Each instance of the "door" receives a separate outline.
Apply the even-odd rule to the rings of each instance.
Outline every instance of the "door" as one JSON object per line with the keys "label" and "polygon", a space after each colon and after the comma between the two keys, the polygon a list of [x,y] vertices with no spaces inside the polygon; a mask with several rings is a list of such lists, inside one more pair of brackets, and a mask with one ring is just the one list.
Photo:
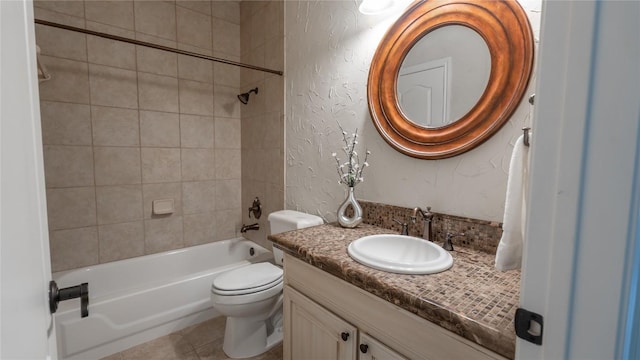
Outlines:
{"label": "door", "polygon": [[521,307],[544,316],[542,346],[517,339],[516,358],[537,359],[601,359],[622,358],[623,339],[629,331],[625,329],[633,251],[636,243],[639,182],[640,78],[640,1],[546,1],[543,7],[541,37],[531,153],[531,172],[521,294]]}
{"label": "door", "polygon": [[43,164],[34,35],[33,5],[30,1],[0,1],[0,200],[0,359],[45,359],[56,358],[55,335],[52,316],[48,309],[48,283],[51,278]]}
{"label": "door", "polygon": [[300,293],[288,286],[285,286],[284,295],[284,315],[285,319],[284,340],[284,359],[290,360],[294,359],[315,360],[356,360],[357,329],[353,326],[320,306]]}

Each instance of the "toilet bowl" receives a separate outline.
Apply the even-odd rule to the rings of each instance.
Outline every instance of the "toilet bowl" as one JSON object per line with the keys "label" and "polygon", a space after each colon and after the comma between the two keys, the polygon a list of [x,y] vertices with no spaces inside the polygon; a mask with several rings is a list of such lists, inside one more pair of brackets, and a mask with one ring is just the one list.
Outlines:
{"label": "toilet bowl", "polygon": [[[251,357],[264,353],[280,343],[283,337],[282,328],[283,281],[282,258],[282,251],[274,248],[275,265],[269,262],[252,264],[223,273],[214,279],[211,289],[211,298],[214,308],[227,317],[223,347],[224,352],[231,358],[244,358]],[[271,213],[268,218],[272,234],[322,224],[322,219],[316,216],[289,210],[284,210]]]}

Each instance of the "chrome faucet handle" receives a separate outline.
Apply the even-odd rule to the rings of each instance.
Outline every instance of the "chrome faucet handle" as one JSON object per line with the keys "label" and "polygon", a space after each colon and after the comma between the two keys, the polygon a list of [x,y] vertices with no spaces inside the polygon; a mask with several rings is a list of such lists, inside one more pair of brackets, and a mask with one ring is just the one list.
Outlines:
{"label": "chrome faucet handle", "polygon": [[465,236],[465,234],[463,233],[455,233],[447,232],[445,241],[442,246],[445,250],[449,251],[453,251],[454,250],[452,242],[452,238],[461,236]]}
{"label": "chrome faucet handle", "polygon": [[400,233],[402,235],[408,235],[408,223],[405,223],[400,221],[396,219],[393,219],[393,221],[394,221],[400,225],[401,225],[402,229]]}

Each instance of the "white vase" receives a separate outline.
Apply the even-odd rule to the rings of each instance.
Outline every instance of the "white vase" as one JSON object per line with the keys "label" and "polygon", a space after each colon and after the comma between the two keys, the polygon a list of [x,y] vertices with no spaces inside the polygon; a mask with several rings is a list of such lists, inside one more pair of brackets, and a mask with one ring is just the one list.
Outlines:
{"label": "white vase", "polygon": [[[357,201],[354,194],[354,187],[350,186],[348,189],[348,196],[338,209],[337,214],[338,221],[341,226],[347,228],[354,228],[360,224],[363,220],[362,216],[363,212],[361,207]],[[351,204],[353,211],[353,216],[349,218],[346,214],[347,209]]]}

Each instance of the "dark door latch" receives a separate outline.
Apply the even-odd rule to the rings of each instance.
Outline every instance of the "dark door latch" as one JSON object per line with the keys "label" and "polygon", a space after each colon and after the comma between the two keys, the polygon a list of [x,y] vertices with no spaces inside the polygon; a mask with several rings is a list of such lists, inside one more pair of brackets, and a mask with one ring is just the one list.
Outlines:
{"label": "dark door latch", "polygon": [[89,292],[88,283],[83,283],[76,286],[59,289],[55,281],[51,280],[49,286],[49,302],[50,310],[52,314],[56,312],[58,307],[58,303],[61,301],[77,298],[81,298],[81,317],[83,318],[88,316]]}
{"label": "dark door latch", "polygon": [[515,330],[518,337],[538,345],[542,345],[543,327],[543,319],[542,315],[520,308],[517,308],[515,316]]}

